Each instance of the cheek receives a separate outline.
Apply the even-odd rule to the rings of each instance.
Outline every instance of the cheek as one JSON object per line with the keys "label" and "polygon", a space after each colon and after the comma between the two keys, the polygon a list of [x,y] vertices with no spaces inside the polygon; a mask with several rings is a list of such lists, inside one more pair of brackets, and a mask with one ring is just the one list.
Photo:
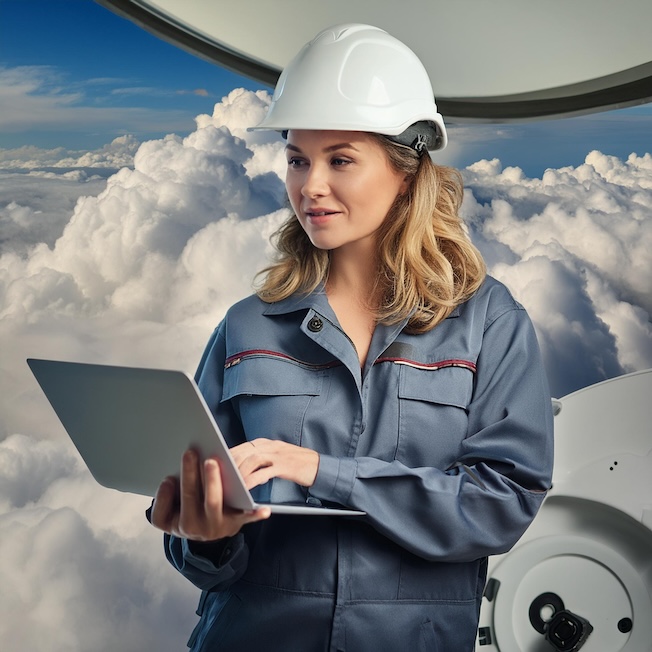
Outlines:
{"label": "cheek", "polygon": [[296,214],[300,205],[301,200],[301,196],[300,187],[294,182],[286,177],[285,186],[287,195],[291,206]]}
{"label": "cheek", "polygon": [[382,191],[377,185],[375,192],[372,195],[371,206],[373,206],[373,214],[377,220],[383,221],[389,212],[396,199],[398,192],[394,192],[394,188],[386,185]]}
{"label": "cheek", "polygon": [[355,196],[366,204],[369,208],[373,207],[375,213],[381,213],[386,214],[393,204],[400,191],[401,185],[401,181],[399,177],[394,174],[384,171],[384,173],[369,175],[359,186],[355,191]]}

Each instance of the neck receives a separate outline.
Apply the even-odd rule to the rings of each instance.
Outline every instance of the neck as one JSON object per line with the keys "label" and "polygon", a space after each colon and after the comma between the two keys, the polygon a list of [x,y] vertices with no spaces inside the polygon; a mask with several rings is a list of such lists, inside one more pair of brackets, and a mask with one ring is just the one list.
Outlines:
{"label": "neck", "polygon": [[328,280],[326,286],[328,296],[340,295],[346,295],[355,300],[361,305],[373,310],[376,302],[373,296],[375,287],[377,270],[375,259],[372,255],[361,255],[361,251],[352,256],[339,249],[331,252]]}

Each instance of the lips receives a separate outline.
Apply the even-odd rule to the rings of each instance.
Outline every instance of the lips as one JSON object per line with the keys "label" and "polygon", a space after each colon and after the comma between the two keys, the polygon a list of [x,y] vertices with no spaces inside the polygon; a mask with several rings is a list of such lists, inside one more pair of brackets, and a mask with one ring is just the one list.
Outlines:
{"label": "lips", "polygon": [[308,224],[314,227],[326,227],[334,217],[340,214],[340,211],[331,210],[325,207],[313,207],[308,209],[304,209],[303,213]]}
{"label": "lips", "polygon": [[319,208],[315,208],[317,209],[304,210],[305,215],[309,218],[316,218],[328,216],[333,215],[340,211],[335,211]]}

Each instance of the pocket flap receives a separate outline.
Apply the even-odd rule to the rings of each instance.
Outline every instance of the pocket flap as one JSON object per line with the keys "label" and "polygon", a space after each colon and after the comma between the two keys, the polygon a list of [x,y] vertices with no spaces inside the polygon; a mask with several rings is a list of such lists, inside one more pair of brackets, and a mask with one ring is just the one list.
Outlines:
{"label": "pocket flap", "polygon": [[266,355],[258,355],[244,358],[240,362],[225,369],[222,401],[243,395],[276,396],[315,396],[320,394],[324,372],[320,370],[314,370],[302,367],[300,364],[277,357]]}
{"label": "pocket flap", "polygon": [[407,365],[402,365],[399,377],[399,398],[416,400],[439,404],[455,406],[466,409],[470,403],[473,387],[473,373],[471,369],[460,366],[435,367],[428,369],[417,368]]}

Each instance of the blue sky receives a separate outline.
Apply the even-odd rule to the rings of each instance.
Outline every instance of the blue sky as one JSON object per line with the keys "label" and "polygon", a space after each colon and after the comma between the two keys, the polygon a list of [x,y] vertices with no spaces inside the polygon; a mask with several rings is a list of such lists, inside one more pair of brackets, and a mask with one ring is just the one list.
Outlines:
{"label": "blue sky", "polygon": [[[20,128],[0,129],[0,147],[11,148],[28,145],[74,149],[94,149],[127,131],[142,140],[158,137],[170,132],[181,133],[194,130],[193,116],[211,111],[213,104],[235,87],[257,89],[263,86],[198,58],[161,40],[90,0],[0,0],[0,66],[7,68],[40,67],[31,73],[38,86],[33,92],[56,106],[63,106],[66,95],[76,95],[70,106],[87,109],[82,120],[67,126],[21,122]],[[138,108],[148,111],[150,125],[143,124]],[[105,109],[113,110],[116,121],[107,120]]]}
{"label": "blue sky", "polygon": [[[186,134],[193,130],[196,114],[211,113],[213,105],[236,86],[254,90],[263,86],[185,52],[157,38],[91,0],[0,0],[0,69],[5,68],[1,86],[16,90],[0,119],[0,148],[17,148],[28,145],[44,148],[62,147],[75,150],[95,149],[128,132],[142,141],[171,133]],[[529,176],[540,176],[546,168],[581,164],[592,149],[624,159],[630,154],[652,152],[652,104],[568,119],[522,124],[468,125],[458,133],[455,164],[463,167],[483,158],[499,158],[504,165],[520,166]]]}

